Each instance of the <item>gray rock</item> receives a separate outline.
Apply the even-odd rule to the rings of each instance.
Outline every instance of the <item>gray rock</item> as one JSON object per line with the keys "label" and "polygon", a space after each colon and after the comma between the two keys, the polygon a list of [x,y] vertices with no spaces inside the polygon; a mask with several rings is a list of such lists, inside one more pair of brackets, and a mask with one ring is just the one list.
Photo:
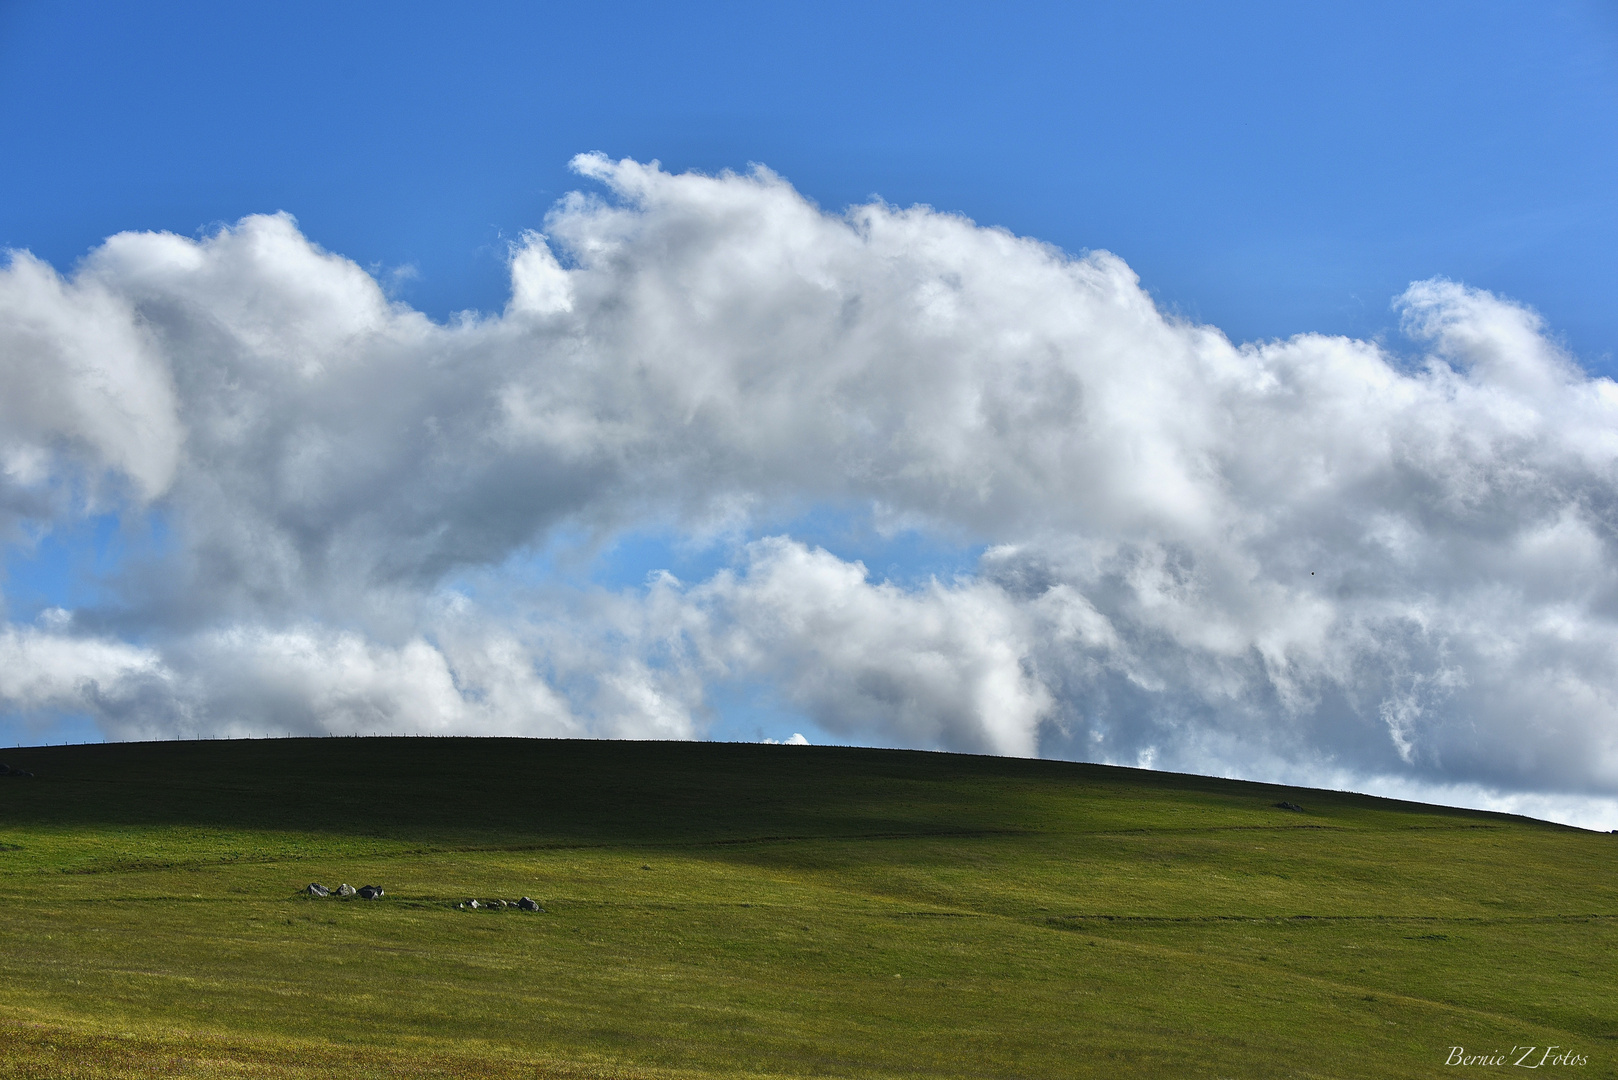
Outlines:
{"label": "gray rock", "polygon": [[330,890],[323,886],[317,883],[310,883],[305,891],[308,895],[318,897],[326,897],[330,895]]}
{"label": "gray rock", "polygon": [[479,909],[481,905],[476,899],[474,899],[467,902],[466,906],[470,909],[475,910]]}
{"label": "gray rock", "polygon": [[367,885],[361,887],[358,891],[358,896],[362,899],[371,900],[383,898],[384,890],[381,886]]}
{"label": "gray rock", "polygon": [[524,911],[533,912],[538,912],[543,910],[537,902],[526,896],[524,896],[517,902],[517,906]]}
{"label": "gray rock", "polygon": [[497,907],[501,909],[506,909],[509,905],[504,899],[497,899],[493,901],[490,906]]}
{"label": "gray rock", "polygon": [[334,891],[336,896],[343,897],[351,897],[355,895],[358,890],[344,882],[338,886]]}
{"label": "gray rock", "polygon": [[1302,811],[1303,807],[1295,803],[1288,801],[1283,801],[1273,804],[1278,808],[1293,811]]}

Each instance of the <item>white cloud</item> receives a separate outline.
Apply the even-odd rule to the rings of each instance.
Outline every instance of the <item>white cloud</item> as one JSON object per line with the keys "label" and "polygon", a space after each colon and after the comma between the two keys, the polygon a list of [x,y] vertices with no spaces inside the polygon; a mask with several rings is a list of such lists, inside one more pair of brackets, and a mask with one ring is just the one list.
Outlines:
{"label": "white cloud", "polygon": [[1032,620],[1000,589],[988,584],[932,585],[915,593],[868,581],[865,568],[781,537],[750,545],[741,575],[726,570],[685,597],[707,615],[699,645],[702,657],[723,675],[767,678],[825,730],[837,735],[978,752],[1032,756],[1037,752],[1039,722],[1051,709],[1050,695],[1023,665],[1032,645]]}
{"label": "white cloud", "polygon": [[[575,164],[607,192],[569,197],[512,251],[512,300],[505,313],[439,325],[398,304],[362,269],[309,243],[286,216],[249,218],[204,240],[132,232],[109,239],[68,279],[21,253],[0,276],[0,461],[5,513],[43,528],[88,510],[76,484],[126,477],[132,514],[155,505],[174,539],[164,556],[125,568],[110,602],[52,638],[106,651],[96,686],[142,687],[93,699],[23,688],[49,665],[35,645],[0,690],[15,711],[74,699],[117,732],[274,721],[301,730],[362,730],[367,720],[415,729],[695,737],[708,726],[715,681],[759,678],[830,734],[869,741],[1013,754],[1045,753],[1243,775],[1342,776],[1520,798],[1613,798],[1618,787],[1618,385],[1584,374],[1529,310],[1451,281],[1418,282],[1398,302],[1417,355],[1405,360],[1375,343],[1311,335],[1247,346],[1158,312],[1124,261],[1102,251],[1079,257],[950,215],[874,204],[827,215],[766,170],[707,178],[587,155]],[[733,567],[702,582],[661,580],[625,593],[520,581],[521,553],[581,536],[591,544],[651,522],[694,537],[742,536]],[[974,575],[904,589],[780,531],[807,507],[865,505],[875,518],[987,548]],[[486,586],[463,595],[450,583],[469,573]]]}
{"label": "white cloud", "polygon": [[168,372],[129,299],[88,274],[66,283],[48,266],[26,253],[14,253],[8,266],[0,271],[0,476],[0,499],[19,511],[19,495],[63,479],[51,460],[55,455],[98,478],[104,468],[127,476],[142,499],[152,499],[168,488],[176,468],[183,432]]}
{"label": "white cloud", "polygon": [[48,618],[42,627],[7,626],[0,630],[0,701],[14,711],[35,715],[65,711],[110,714],[143,696],[162,691],[172,677],[157,652],[104,638],[72,635],[61,618]]}

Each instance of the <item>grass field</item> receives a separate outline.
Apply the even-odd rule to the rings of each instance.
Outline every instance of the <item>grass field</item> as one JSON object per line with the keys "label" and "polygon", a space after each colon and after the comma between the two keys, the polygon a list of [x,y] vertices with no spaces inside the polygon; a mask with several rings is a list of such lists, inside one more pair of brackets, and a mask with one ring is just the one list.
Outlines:
{"label": "grass field", "polygon": [[[1618,838],[1514,818],[1339,794],[1067,763],[826,747],[454,739],[290,740],[37,747],[0,753],[34,778],[0,777],[0,1076],[428,1077],[1416,1077],[1516,1073],[1516,1066],[1445,1065],[1457,1045],[1470,1055],[1553,1045],[1550,1075],[1618,1077]],[[311,899],[298,893],[308,882],[384,885],[382,901]],[[457,910],[459,900],[535,897],[545,913]]]}

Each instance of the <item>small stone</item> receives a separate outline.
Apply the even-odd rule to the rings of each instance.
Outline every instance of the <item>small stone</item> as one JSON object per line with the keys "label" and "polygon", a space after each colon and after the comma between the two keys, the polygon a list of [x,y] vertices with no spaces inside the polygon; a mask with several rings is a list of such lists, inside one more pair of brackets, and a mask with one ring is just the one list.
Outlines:
{"label": "small stone", "polygon": [[540,906],[537,902],[524,895],[518,902],[517,906],[524,911],[533,912],[538,912],[542,910]]}
{"label": "small stone", "polygon": [[497,899],[492,902],[491,906],[496,906],[501,909],[506,909],[509,905],[504,899]]}
{"label": "small stone", "polygon": [[473,899],[468,902],[466,906],[470,909],[475,910],[479,909],[481,905],[479,903],[476,899]]}
{"label": "small stone", "polygon": [[312,883],[307,886],[305,891],[308,895],[316,897],[326,897],[330,895],[330,890],[323,886],[317,883]]}
{"label": "small stone", "polygon": [[342,897],[351,897],[355,895],[358,890],[344,882],[338,886],[334,891],[337,896]]}
{"label": "small stone", "polygon": [[1288,801],[1282,801],[1273,805],[1279,808],[1291,811],[1302,811],[1303,807],[1295,803]]}
{"label": "small stone", "polygon": [[643,865],[640,869],[644,871],[648,871],[652,868],[648,865]]}
{"label": "small stone", "polygon": [[358,896],[362,899],[369,900],[380,899],[384,894],[383,888],[379,886],[369,885],[361,887],[358,891]]}

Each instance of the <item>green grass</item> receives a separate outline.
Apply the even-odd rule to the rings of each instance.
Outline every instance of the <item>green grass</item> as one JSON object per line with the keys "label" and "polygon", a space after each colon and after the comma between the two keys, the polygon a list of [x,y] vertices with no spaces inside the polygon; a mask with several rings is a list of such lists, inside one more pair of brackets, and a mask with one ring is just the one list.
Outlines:
{"label": "green grass", "polygon": [[[1075,764],[839,748],[507,740],[336,739],[77,746],[4,751],[0,758],[37,776],[0,779],[0,1076],[1083,1077],[1423,1077],[1500,1071],[1444,1065],[1452,1045],[1478,1052],[1557,1043],[1588,1061],[1560,1073],[1618,1077],[1618,838],[1520,819],[1341,794]],[[314,900],[297,894],[309,882],[385,885],[381,902]],[[458,900],[531,895],[546,914],[457,911]]]}

